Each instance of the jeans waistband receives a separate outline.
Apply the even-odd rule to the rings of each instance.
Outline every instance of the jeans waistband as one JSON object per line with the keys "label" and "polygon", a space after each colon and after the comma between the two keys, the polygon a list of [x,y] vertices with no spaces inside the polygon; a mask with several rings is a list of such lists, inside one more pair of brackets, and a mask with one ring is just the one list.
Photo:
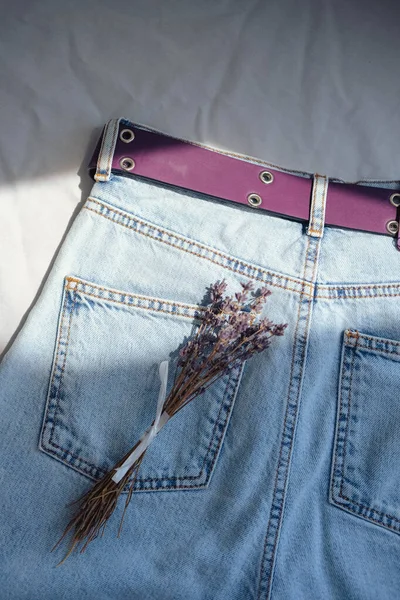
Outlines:
{"label": "jeans waistband", "polygon": [[110,120],[104,127],[88,166],[90,175],[98,182],[108,181],[113,173],[129,177],[142,177],[155,180],[220,199],[241,204],[256,210],[265,210],[281,216],[308,222],[307,235],[322,237],[325,225],[352,229],[397,237],[397,249],[400,250],[399,224],[400,212],[400,181],[388,181],[366,180],[362,182],[349,183],[324,175],[291,170],[271,164],[259,159],[231,152],[196,142],[171,136],[158,130],[122,118]]}

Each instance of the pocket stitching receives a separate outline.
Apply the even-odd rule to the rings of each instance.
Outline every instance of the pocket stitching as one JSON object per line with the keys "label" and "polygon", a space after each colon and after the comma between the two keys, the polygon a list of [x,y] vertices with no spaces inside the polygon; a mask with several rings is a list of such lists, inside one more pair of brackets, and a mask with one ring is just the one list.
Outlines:
{"label": "pocket stitching", "polygon": [[[360,332],[356,330],[345,330],[345,345],[351,348],[361,348],[368,351],[375,352],[381,352],[385,353],[390,354],[400,355],[400,346],[400,342],[395,340],[378,336],[371,336]],[[389,344],[394,347],[398,346],[399,348],[398,350],[391,350],[383,348],[379,348],[375,345],[380,342],[384,344]],[[354,344],[349,342],[349,338],[356,338],[356,343]],[[363,344],[362,341],[365,340],[371,340],[372,344]]]}
{"label": "pocket stitching", "polygon": [[[75,458],[80,462],[84,462],[92,470],[105,474],[104,470],[83,458],[73,453],[69,450],[57,444],[53,439],[56,420],[60,403],[60,392],[63,380],[66,365],[72,320],[77,299],[77,290],[69,286],[69,282],[73,281],[83,285],[84,289],[88,284],[78,278],[66,277],[64,286],[65,294],[72,290],[73,303],[70,311],[66,342],[65,345],[64,358],[56,394],[51,400],[55,403],[53,419],[49,437],[48,443]],[[61,319],[61,324],[58,335],[57,344],[57,352],[54,360],[55,366],[50,385],[50,399],[51,397],[51,390],[54,384],[56,372],[60,359],[60,348],[62,342],[66,309],[67,305],[67,298],[65,297],[63,301],[63,309]],[[182,479],[201,478],[203,468],[198,476],[190,476],[183,478],[165,478],[166,482],[174,479]],[[214,435],[214,430],[208,447],[203,464],[205,463]],[[45,426],[49,421],[49,417],[50,407],[46,408]],[[137,478],[141,481],[159,481],[159,478],[151,478],[143,479]],[[91,284],[91,287],[102,289],[105,291],[113,291],[103,287]],[[223,398],[216,422],[217,425],[223,404],[224,398]],[[126,304],[106,297],[104,300],[124,304]],[[83,289],[82,294],[97,297]],[[178,304],[181,306],[186,306],[183,304],[166,301],[169,305]],[[153,308],[153,310],[157,311],[168,312],[162,309]],[[140,298],[146,298],[133,294],[128,294]],[[58,456],[55,451],[54,456]]]}
{"label": "pocket stitching", "polygon": [[[152,223],[148,222],[132,213],[123,212],[115,207],[106,204],[91,196],[87,200],[100,206],[100,210],[96,210],[84,204],[83,208],[116,224],[151,238],[153,240],[167,244],[176,249],[188,252],[188,250],[166,240],[160,240],[158,236],[152,236],[125,223],[117,220],[118,218],[136,221],[142,225],[155,230],[169,237],[174,236],[181,242],[190,244],[203,249],[208,253],[216,254],[226,261],[233,262],[242,266],[242,272],[249,269],[264,273],[272,279],[269,284],[279,288],[305,294],[311,297],[311,293],[304,291],[302,285],[308,287],[307,283],[289,276],[257,266],[256,264],[233,257],[226,253],[191,238],[166,229]],[[234,272],[238,272],[235,269],[225,264],[221,265],[214,260],[197,252],[190,251],[190,253],[205,260],[209,260]],[[112,218],[100,211],[103,210],[113,214],[115,218]],[[264,281],[264,277],[251,276],[253,275],[246,275]],[[292,281],[295,285],[291,288],[287,283]],[[274,279],[280,280],[284,283],[277,283]]]}
{"label": "pocket stitching", "polygon": [[[55,398],[52,398],[52,394],[51,391],[55,382],[55,378],[60,359],[60,351],[62,338],[62,334],[64,327],[65,316],[67,304],[67,300],[66,296],[67,292],[67,288],[64,288],[65,296],[63,302],[63,308],[61,320],[61,325],[59,331],[57,343],[57,352],[54,363],[54,370],[49,391],[50,400],[56,402],[54,410],[53,420],[49,437],[49,443],[54,446],[62,450],[66,450],[53,441],[53,436],[55,427],[57,412],[59,404],[59,397],[65,369],[72,321],[76,299],[76,295],[73,290],[73,304],[70,311],[67,335],[67,338],[65,344],[64,358],[59,381]],[[49,422],[48,416],[50,411],[50,406],[46,406],[45,425]],[[76,458],[79,458],[68,451],[67,452]]]}
{"label": "pocket stitching", "polygon": [[[68,286],[70,280],[108,291],[113,290],[94,285],[72,277],[65,277],[63,307],[57,339],[57,349],[54,359],[54,369],[48,392],[49,402],[45,409],[44,427],[41,436],[41,449],[53,455],[64,464],[88,475],[93,478],[99,478],[107,472],[102,468],[75,454],[54,442],[53,437],[60,400],[60,392],[66,366],[72,319],[77,300],[77,290]],[[219,454],[219,450],[225,435],[227,424],[229,420],[234,402],[236,390],[240,380],[240,372],[235,376],[233,371],[227,381],[206,453],[199,474],[195,476],[156,477],[142,478],[137,476],[134,491],[143,491],[203,488],[207,486],[215,463]],[[69,317],[63,362],[58,384],[55,382],[57,369],[61,360],[61,345],[66,325],[66,316],[68,301],[67,293],[71,291],[73,299]],[[146,482],[175,481],[181,480],[185,481],[193,479],[200,480],[204,472],[207,476],[203,483],[191,486],[184,485],[160,486],[147,488],[143,487]],[[55,451],[48,447],[48,444],[77,460],[79,464],[72,464],[62,457]],[[45,441],[47,427],[48,427],[52,410],[53,412],[51,429],[47,441]],[[217,444],[211,462],[208,458],[212,446],[217,440]],[[218,427],[222,427],[222,431],[218,441]],[[225,411],[225,420],[221,421],[221,415]],[[55,407],[51,409],[50,402],[55,402]],[[210,462],[208,470],[204,468],[207,462]],[[57,384],[55,396],[52,389]],[[129,487],[129,481],[126,487],[123,491],[127,491]],[[108,298],[103,299],[107,301],[113,301]],[[174,312],[168,314],[177,316]],[[82,294],[89,294],[83,290]],[[233,388],[229,389],[233,382]],[[228,403],[225,401],[228,395]]]}
{"label": "pocket stitching", "polygon": [[[170,315],[179,316],[183,316],[189,318],[194,318],[196,311],[200,313],[206,310],[205,308],[197,305],[185,303],[181,303],[177,301],[172,301],[151,296],[146,296],[135,294],[131,292],[125,292],[111,288],[107,288],[73,277],[69,276],[65,278],[67,289],[71,289],[78,293],[91,296],[97,299],[124,305],[134,308],[141,308],[158,312],[163,312]],[[135,304],[111,298],[104,297],[91,293],[86,290],[87,287],[103,290],[108,293],[130,297],[139,301],[142,300],[149,303],[153,301],[163,305],[168,305],[172,307],[177,306],[188,311],[192,311],[192,314],[187,315],[183,313],[179,313],[170,311],[160,308]],[[84,288],[80,291],[76,288],[69,287],[69,282],[76,282]]]}
{"label": "pocket stitching", "polygon": [[[345,336],[355,337],[356,341],[355,345],[347,345],[345,342],[345,348],[352,348],[352,358],[350,366],[350,378],[348,394],[348,405],[346,417],[346,428],[342,444],[339,439],[339,428],[336,434],[334,461],[334,468],[331,480],[331,499],[333,503],[340,507],[345,507],[354,514],[358,515],[383,527],[390,529],[396,533],[400,532],[400,519],[384,512],[376,509],[371,506],[367,506],[361,503],[349,498],[344,494],[343,489],[346,450],[348,431],[348,427],[350,419],[350,404],[352,385],[352,380],[354,368],[355,355],[358,345],[359,334],[353,335],[346,332]],[[340,417],[343,413],[343,392],[344,386],[343,384],[345,376],[343,371],[341,378],[340,385],[340,395],[338,421],[340,423]],[[398,525],[395,526],[384,522],[364,513],[364,511],[369,511],[393,521]],[[343,457],[340,461],[337,453],[343,443]],[[334,483],[339,479],[340,482],[339,491],[335,494]],[[338,496],[348,503],[341,502],[337,499]],[[356,505],[362,510],[353,509]],[[335,474],[338,468],[340,469],[339,474]]]}
{"label": "pocket stitching", "polygon": [[[224,430],[230,415],[230,409],[233,403],[234,393],[231,394],[229,404],[225,405],[225,400],[228,393],[228,389],[232,378],[229,378],[226,385],[224,394],[218,414],[214,424],[213,432],[211,436],[209,444],[199,474],[195,476],[180,476],[168,478],[143,478],[137,477],[137,481],[143,483],[151,481],[174,481],[196,479],[200,479],[204,472],[209,476],[213,469],[223,437],[221,436],[208,471],[205,470],[204,465],[206,464],[208,455],[215,438],[216,429],[220,424]],[[91,463],[85,459],[79,456],[74,454],[69,450],[55,443],[50,436],[49,443],[82,462],[86,463],[92,470],[86,474],[93,476],[93,469],[100,474],[105,475],[107,471]],[[208,479],[206,482],[197,486],[173,486],[172,489],[185,488],[204,487],[207,483]],[[62,459],[60,461],[69,466],[76,466],[83,470],[87,468],[83,465],[72,465]],[[226,408],[226,416],[224,422],[219,419],[223,408]],[[164,485],[163,487],[151,488],[159,490],[172,488]],[[239,379],[236,379],[232,393],[237,388]],[[54,456],[60,458],[56,452],[53,452]],[[144,488],[133,488],[139,490]],[[47,417],[45,422],[48,422]]]}
{"label": "pocket stitching", "polygon": [[[206,244],[189,237],[181,235],[174,231],[165,229],[130,212],[124,211],[104,201],[99,200],[93,196],[88,196],[86,203],[92,202],[99,205],[101,209],[97,210],[85,204],[83,208],[116,224],[137,232],[141,235],[145,235],[159,242],[159,237],[153,237],[126,224],[117,220],[119,215],[122,219],[136,221],[169,236],[174,236],[183,241],[203,248],[208,252],[213,252],[228,261],[233,261],[243,266],[242,273],[249,277],[265,282],[265,278],[247,273],[250,269],[256,271],[265,273],[266,277],[276,278],[284,281],[284,285],[271,281],[267,281],[270,285],[312,297],[324,300],[333,300],[347,298],[361,299],[381,297],[395,297],[400,296],[400,291],[396,293],[369,294],[370,290],[378,290],[389,289],[400,290],[400,284],[392,282],[372,284],[359,284],[317,285],[315,290],[323,293],[313,294],[303,289],[302,284],[311,289],[308,282],[296,279],[288,275],[261,267],[251,262],[235,258]],[[234,268],[218,263],[212,259],[195,252],[190,252],[196,256],[211,261],[236,273]],[[188,250],[164,240],[160,241],[182,251]],[[103,214],[102,209],[114,214],[115,219]],[[290,281],[298,286],[291,287],[286,284]],[[360,295],[356,292],[361,293],[365,291],[366,295]],[[355,292],[353,296],[346,290]],[[323,294],[326,289],[327,295]]]}

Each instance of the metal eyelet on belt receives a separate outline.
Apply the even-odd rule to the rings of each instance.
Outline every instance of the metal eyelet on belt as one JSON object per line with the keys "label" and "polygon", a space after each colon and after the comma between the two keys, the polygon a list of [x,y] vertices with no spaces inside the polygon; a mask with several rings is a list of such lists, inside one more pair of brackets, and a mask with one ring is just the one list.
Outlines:
{"label": "metal eyelet on belt", "polygon": [[400,206],[400,193],[398,192],[396,192],[392,194],[389,199],[393,206],[394,205],[396,207]]}
{"label": "metal eyelet on belt", "polygon": [[253,207],[257,207],[262,203],[262,199],[259,195],[255,193],[252,193],[247,196],[247,200],[249,204]]}
{"label": "metal eyelet on belt", "polygon": [[128,143],[132,141],[134,139],[135,135],[133,131],[129,129],[124,129],[120,132],[119,136],[122,141],[126,143]]}
{"label": "metal eyelet on belt", "polygon": [[265,171],[260,172],[259,176],[262,182],[266,184],[272,183],[273,179],[274,179],[273,174],[268,171],[264,170]]}
{"label": "metal eyelet on belt", "polygon": [[131,171],[135,166],[135,164],[134,160],[128,157],[125,157],[120,159],[119,163],[122,169],[127,171]]}
{"label": "metal eyelet on belt", "polygon": [[395,220],[391,220],[386,223],[386,228],[389,233],[395,234],[398,232],[399,226],[397,221]]}

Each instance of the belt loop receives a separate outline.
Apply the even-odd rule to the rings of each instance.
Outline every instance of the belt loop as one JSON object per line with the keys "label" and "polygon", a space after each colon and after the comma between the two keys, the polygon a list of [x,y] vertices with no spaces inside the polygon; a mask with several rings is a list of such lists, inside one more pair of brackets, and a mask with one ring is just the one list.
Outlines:
{"label": "belt loop", "polygon": [[311,204],[310,209],[309,222],[306,233],[310,236],[320,238],[323,236],[325,220],[325,215],[328,185],[329,181],[327,176],[315,173],[313,176],[313,180]]}
{"label": "belt loop", "polygon": [[120,119],[110,119],[105,127],[102,138],[100,150],[97,162],[96,171],[94,177],[96,181],[110,181],[113,156],[118,134]]}

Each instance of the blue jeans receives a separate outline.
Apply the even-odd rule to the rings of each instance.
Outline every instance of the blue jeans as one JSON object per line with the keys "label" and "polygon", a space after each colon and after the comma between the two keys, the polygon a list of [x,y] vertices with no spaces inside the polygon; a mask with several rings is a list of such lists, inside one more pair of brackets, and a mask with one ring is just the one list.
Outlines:
{"label": "blue jeans", "polygon": [[[96,181],[87,200],[72,224],[35,306],[0,366],[0,515],[0,597],[9,600],[134,600],[308,600],[312,599],[387,600],[400,597],[400,406],[398,396],[400,377],[400,256],[391,237],[362,231],[325,226],[321,211],[326,201],[324,178],[311,173],[318,203],[311,207],[309,224],[205,196],[148,179],[107,172],[104,181]],[[159,386],[158,367],[191,333],[193,316],[209,285],[225,277],[229,295],[240,290],[240,281],[253,281],[256,289],[266,284],[272,289],[263,313],[276,323],[288,322],[284,335],[214,385],[173,417],[162,429],[145,453],[119,539],[117,535],[126,493],[103,533],[82,553],[74,552],[60,567],[55,565],[66,555],[67,543],[50,552],[77,507],[65,506],[80,497],[132,447],[155,417]],[[399,182],[369,183],[394,190]]]}

